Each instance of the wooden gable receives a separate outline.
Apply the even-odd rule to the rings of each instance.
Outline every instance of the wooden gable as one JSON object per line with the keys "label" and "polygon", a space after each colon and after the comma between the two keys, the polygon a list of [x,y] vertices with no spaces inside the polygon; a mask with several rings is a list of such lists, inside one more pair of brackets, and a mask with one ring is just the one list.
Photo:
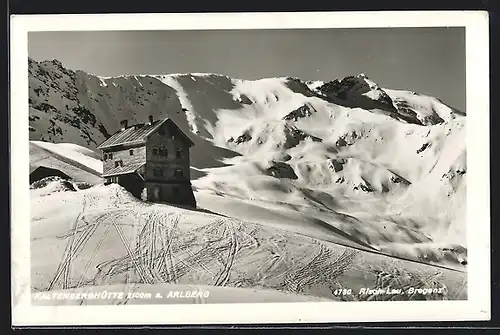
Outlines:
{"label": "wooden gable", "polygon": [[148,138],[151,134],[156,133],[160,133],[165,132],[169,133],[173,132],[174,136],[184,142],[188,147],[192,147],[195,143],[169,118],[167,118],[163,123],[152,132],[148,134]]}

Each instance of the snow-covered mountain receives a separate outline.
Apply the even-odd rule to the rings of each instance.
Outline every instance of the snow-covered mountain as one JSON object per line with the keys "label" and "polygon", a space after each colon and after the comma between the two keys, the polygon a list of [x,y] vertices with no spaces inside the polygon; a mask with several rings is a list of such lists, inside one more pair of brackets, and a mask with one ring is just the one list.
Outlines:
{"label": "snow-covered mountain", "polygon": [[[389,253],[439,262],[443,260],[459,263],[465,258],[466,145],[465,138],[465,113],[454,109],[435,98],[413,92],[382,88],[363,74],[326,82],[306,82],[294,77],[272,78],[250,81],[214,74],[181,74],[128,76],[106,78],[67,69],[58,60],[39,62],[29,59],[30,136],[32,140],[69,143],[93,149],[119,128],[121,120],[128,119],[129,123],[144,122],[150,114],[157,118],[168,116],[196,142],[191,153],[197,202],[206,208],[224,214],[263,223],[299,220],[304,225],[295,225],[293,229],[302,233],[307,225],[307,234],[325,238],[326,234]],[[249,208],[259,208],[259,215],[255,215]]]}

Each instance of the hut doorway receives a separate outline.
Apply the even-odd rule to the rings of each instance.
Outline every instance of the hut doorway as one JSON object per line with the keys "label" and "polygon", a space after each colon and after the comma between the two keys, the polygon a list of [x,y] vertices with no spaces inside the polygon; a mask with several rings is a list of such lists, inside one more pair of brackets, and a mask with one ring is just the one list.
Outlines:
{"label": "hut doorway", "polygon": [[153,200],[156,201],[160,201],[161,195],[160,187],[156,186],[153,189]]}

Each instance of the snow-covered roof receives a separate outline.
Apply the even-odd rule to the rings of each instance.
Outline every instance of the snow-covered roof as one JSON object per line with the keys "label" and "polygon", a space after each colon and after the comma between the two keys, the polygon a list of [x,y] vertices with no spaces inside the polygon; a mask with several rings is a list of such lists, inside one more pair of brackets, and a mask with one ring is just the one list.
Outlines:
{"label": "snow-covered roof", "polygon": [[185,138],[189,145],[193,145],[193,143],[186,134],[183,133],[171,119],[167,118],[161,120],[157,120],[150,123],[134,125],[128,127],[123,130],[119,130],[97,147],[97,149],[104,149],[114,147],[120,145],[140,144],[145,142],[148,136],[154,132],[161,125],[165,122],[168,122],[174,126],[181,135]]}
{"label": "snow-covered roof", "polygon": [[103,173],[102,177],[108,177],[120,175],[125,174],[132,173],[136,171],[140,168],[145,165],[144,161],[133,164],[132,164],[125,166],[120,166],[114,167],[104,173]]}

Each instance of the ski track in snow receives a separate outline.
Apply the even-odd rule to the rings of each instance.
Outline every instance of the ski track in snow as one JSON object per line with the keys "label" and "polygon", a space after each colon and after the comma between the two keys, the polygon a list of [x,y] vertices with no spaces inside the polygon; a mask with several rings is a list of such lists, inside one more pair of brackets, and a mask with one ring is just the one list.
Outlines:
{"label": "ski track in snow", "polygon": [[[164,284],[185,285],[209,285],[216,287],[265,289],[334,300],[339,300],[332,293],[333,289],[349,281],[350,276],[358,277],[360,271],[364,273],[362,287],[398,288],[403,287],[447,287],[451,296],[463,297],[465,274],[416,263],[410,263],[385,256],[375,255],[352,248],[327,243],[285,231],[211,214],[176,209],[165,205],[145,205],[135,200],[120,187],[114,185],[106,187],[100,186],[82,191],[53,195],[69,199],[75,197],[81,199],[66,213],[77,216],[69,227],[65,222],[56,236],[58,243],[66,245],[47,264],[53,265],[37,269],[45,273],[43,277],[36,277],[33,286],[43,290],[71,290],[121,284],[125,276],[128,283],[154,285]],[[48,238],[47,243],[54,243],[44,230],[36,230],[32,233],[38,242],[34,249],[43,247],[43,239]],[[377,297],[353,294],[349,300],[371,300]],[[420,296],[424,299],[446,299],[446,296]],[[408,296],[402,295],[395,300],[408,300]],[[35,207],[34,210],[45,210],[46,203],[42,202],[44,207]],[[85,266],[78,272],[76,264]]]}

